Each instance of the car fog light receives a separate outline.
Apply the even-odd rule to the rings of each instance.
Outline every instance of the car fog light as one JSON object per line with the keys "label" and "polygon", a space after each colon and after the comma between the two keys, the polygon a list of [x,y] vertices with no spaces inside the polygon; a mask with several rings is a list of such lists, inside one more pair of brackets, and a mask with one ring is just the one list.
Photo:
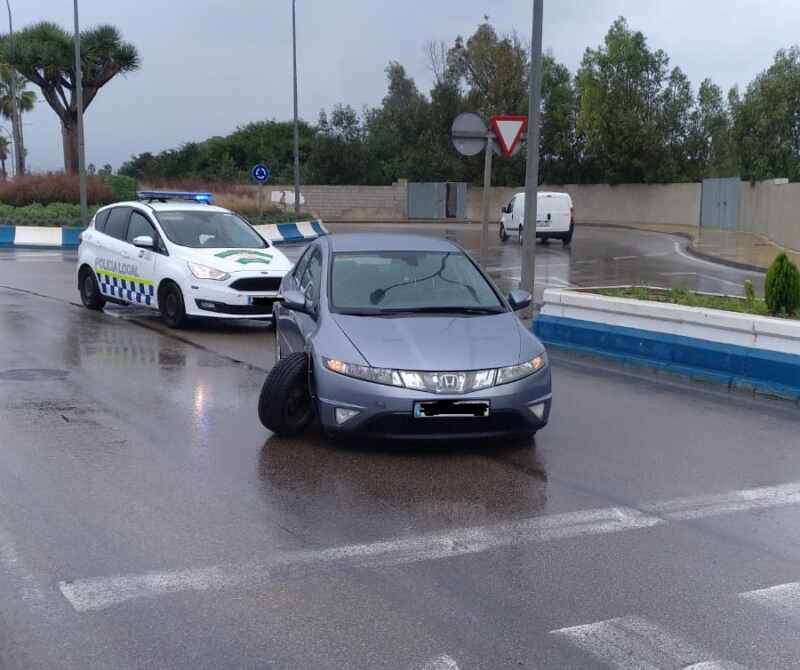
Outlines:
{"label": "car fog light", "polygon": [[359,411],[351,409],[345,408],[335,408],[335,418],[337,425],[343,424],[358,414],[359,414]]}
{"label": "car fog light", "polygon": [[200,309],[211,310],[215,310],[216,306],[214,302],[200,300],[202,301],[198,301]]}
{"label": "car fog light", "polygon": [[541,421],[543,418],[545,410],[545,403],[540,403],[529,406],[530,411]]}

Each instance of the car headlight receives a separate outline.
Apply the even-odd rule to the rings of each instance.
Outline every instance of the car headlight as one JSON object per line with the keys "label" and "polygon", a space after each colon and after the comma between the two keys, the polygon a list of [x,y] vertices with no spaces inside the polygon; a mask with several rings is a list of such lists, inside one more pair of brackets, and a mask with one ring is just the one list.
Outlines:
{"label": "car headlight", "polygon": [[333,372],[363,380],[386,385],[398,386],[402,387],[403,383],[398,372],[394,370],[382,368],[378,368],[348,363],[335,359],[322,358],[326,367]]}
{"label": "car headlight", "polygon": [[513,382],[533,374],[545,366],[546,362],[543,354],[528,361],[517,365],[501,368],[497,370],[497,377],[496,384],[499,385]]}
{"label": "car headlight", "polygon": [[222,281],[231,278],[229,274],[220,270],[207,266],[191,262],[187,262],[187,265],[191,273],[198,279],[206,279]]}

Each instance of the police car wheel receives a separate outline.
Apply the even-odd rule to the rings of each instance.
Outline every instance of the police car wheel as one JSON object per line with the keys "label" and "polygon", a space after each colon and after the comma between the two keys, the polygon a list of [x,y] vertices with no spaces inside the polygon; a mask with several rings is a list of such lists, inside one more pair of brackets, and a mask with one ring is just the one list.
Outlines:
{"label": "police car wheel", "polygon": [[259,400],[258,412],[260,421],[266,428],[280,436],[292,436],[297,435],[310,425],[314,418],[314,410],[308,382],[308,358],[304,352],[295,352],[276,362],[263,385]]}
{"label": "police car wheel", "polygon": [[80,275],[80,293],[82,302],[85,307],[94,310],[102,310],[106,302],[101,295],[98,285],[93,272],[89,268],[84,268]]}
{"label": "police car wheel", "polygon": [[163,320],[169,328],[180,329],[186,325],[187,319],[183,297],[179,287],[175,283],[169,282],[162,287],[159,293],[159,307]]}

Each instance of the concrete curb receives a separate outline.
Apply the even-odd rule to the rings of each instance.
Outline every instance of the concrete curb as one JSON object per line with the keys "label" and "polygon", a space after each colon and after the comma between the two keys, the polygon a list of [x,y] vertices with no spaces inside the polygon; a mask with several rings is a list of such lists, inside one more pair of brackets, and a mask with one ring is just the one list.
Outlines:
{"label": "concrete curb", "polygon": [[[79,247],[80,235],[84,228],[80,227],[9,226],[0,224],[0,248],[62,248],[73,249]],[[314,220],[292,223],[269,224],[254,226],[260,235],[270,242],[277,245],[309,241],[329,233],[319,218]]]}
{"label": "concrete curb", "polygon": [[673,373],[723,384],[730,387],[796,400],[800,399],[800,322],[669,304],[609,297],[558,289],[547,289],[544,296],[544,305],[534,324],[534,332],[549,345],[659,369]]}

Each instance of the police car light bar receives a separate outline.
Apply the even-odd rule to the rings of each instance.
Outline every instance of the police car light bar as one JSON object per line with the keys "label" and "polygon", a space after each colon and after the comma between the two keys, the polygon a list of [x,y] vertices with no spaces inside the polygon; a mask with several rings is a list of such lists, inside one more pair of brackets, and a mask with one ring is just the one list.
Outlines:
{"label": "police car light bar", "polygon": [[160,191],[137,191],[137,199],[150,201],[155,200],[165,202],[169,200],[185,200],[209,204],[213,204],[213,194],[206,192],[182,192]]}

